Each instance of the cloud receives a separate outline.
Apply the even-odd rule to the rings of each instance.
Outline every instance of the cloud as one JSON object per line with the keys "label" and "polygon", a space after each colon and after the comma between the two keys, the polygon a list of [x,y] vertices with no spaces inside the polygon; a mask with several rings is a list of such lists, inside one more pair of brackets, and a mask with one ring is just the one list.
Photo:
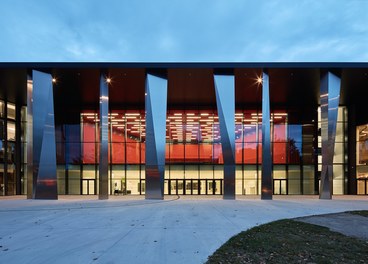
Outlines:
{"label": "cloud", "polygon": [[223,0],[184,1],[174,0],[151,1],[147,0],[135,1],[109,0],[105,1],[89,0],[70,1],[66,0],[52,1],[3,0],[0,4],[0,25],[2,29],[0,47],[0,61],[172,61],[367,61],[368,55],[365,46],[368,41],[368,17],[365,12],[368,8],[368,1],[338,1],[334,0],[314,1],[301,0],[297,1],[285,0],[255,1],[235,0],[230,2]]}

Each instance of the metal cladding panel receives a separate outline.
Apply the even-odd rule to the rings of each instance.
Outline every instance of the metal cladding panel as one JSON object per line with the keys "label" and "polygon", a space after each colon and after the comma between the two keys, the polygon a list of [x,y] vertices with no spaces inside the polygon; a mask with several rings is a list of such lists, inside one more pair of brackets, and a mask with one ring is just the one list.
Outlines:
{"label": "metal cladding panel", "polygon": [[163,199],[164,195],[164,181],[165,159],[166,123],[167,101],[167,80],[147,73],[146,86],[146,98],[145,102],[146,112],[146,158],[145,156],[146,164],[146,186],[145,199]]}
{"label": "metal cladding panel", "polygon": [[57,182],[56,159],[56,150],[55,135],[54,116],[53,93],[52,76],[48,74],[37,71],[33,71],[33,88],[31,93],[29,85],[28,95],[31,100],[31,110],[33,122],[32,136],[33,136],[33,162],[33,177],[32,181],[33,187],[33,194],[32,198],[37,199],[57,199]]}
{"label": "metal cladding panel", "polygon": [[215,83],[215,90],[217,107],[219,119],[221,140],[222,149],[224,164],[224,192],[223,199],[235,199],[235,89],[234,85],[235,83],[233,75],[214,75]]}
{"label": "metal cladding panel", "polygon": [[269,83],[269,77],[267,73],[263,72],[262,80],[262,169],[261,184],[262,182],[261,189],[261,199],[265,199],[268,200],[272,199],[273,190],[272,185],[272,166],[271,145],[270,122],[270,106]]}
{"label": "metal cladding panel", "polygon": [[33,102],[33,81],[31,76],[27,76],[27,199],[32,199],[33,197],[33,143]]}
{"label": "metal cladding panel", "polygon": [[322,166],[320,190],[320,199],[331,199],[333,190],[333,161],[335,142],[337,118],[340,95],[341,79],[333,74],[329,72],[322,77],[320,89],[321,113],[321,125],[322,147]]}
{"label": "metal cladding panel", "polygon": [[108,105],[109,101],[108,92],[108,84],[105,79],[102,73],[100,79],[100,144],[99,177],[99,200],[108,199]]}

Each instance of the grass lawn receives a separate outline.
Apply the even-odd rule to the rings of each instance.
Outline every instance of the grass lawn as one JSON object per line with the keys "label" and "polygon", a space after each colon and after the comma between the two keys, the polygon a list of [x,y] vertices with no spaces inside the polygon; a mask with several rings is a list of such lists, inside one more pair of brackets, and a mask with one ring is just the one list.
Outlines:
{"label": "grass lawn", "polygon": [[290,263],[368,263],[368,242],[345,236],[339,233],[333,232],[327,228],[315,225],[300,222],[292,220],[280,220],[271,223],[255,227],[247,231],[245,231],[233,237],[217,250],[213,255],[209,257],[207,263]]}
{"label": "grass lawn", "polygon": [[364,210],[360,211],[350,211],[347,213],[359,215],[362,216],[368,217],[368,211],[367,210]]}

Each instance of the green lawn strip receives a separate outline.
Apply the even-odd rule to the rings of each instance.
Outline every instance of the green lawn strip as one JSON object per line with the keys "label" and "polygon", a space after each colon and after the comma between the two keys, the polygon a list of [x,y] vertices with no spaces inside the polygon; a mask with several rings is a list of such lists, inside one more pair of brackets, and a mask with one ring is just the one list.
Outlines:
{"label": "green lawn strip", "polygon": [[342,234],[330,231],[328,228],[296,221],[292,220],[281,220],[255,227],[249,230],[240,233],[233,237],[217,250],[213,255],[208,258],[207,264],[218,263],[317,263],[365,263],[368,259],[368,242],[342,235]]}
{"label": "green lawn strip", "polygon": [[368,210],[362,210],[360,211],[348,211],[347,213],[358,215],[366,217],[368,217]]}

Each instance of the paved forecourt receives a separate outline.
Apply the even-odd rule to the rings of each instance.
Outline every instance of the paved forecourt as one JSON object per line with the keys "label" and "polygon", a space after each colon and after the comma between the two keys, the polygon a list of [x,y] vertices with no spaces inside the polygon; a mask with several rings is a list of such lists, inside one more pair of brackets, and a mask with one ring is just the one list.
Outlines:
{"label": "paved forecourt", "polygon": [[220,246],[235,234],[254,226],[279,219],[363,209],[368,210],[368,196],[334,196],[333,200],[320,200],[315,196],[275,196],[273,200],[261,200],[257,197],[240,197],[236,200],[223,200],[219,197],[184,197],[168,196],[163,201],[145,200],[139,196],[112,196],[110,200],[100,201],[94,196],[60,196],[58,201],[42,200],[26,200],[24,196],[18,197],[0,197],[0,263],[151,263],[202,263]]}

